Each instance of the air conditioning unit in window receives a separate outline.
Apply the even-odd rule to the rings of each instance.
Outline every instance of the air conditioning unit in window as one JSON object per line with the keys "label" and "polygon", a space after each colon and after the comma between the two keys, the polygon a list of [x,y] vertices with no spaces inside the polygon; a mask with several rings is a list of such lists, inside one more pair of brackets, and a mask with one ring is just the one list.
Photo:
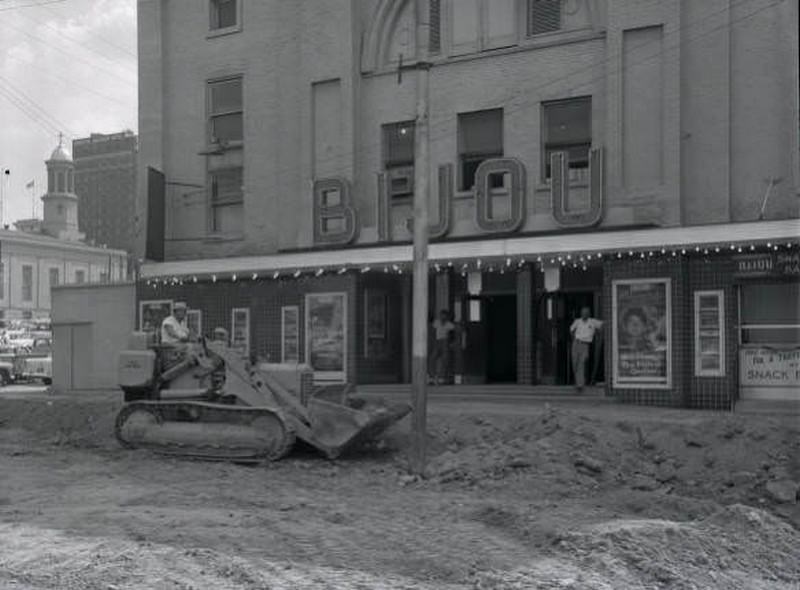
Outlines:
{"label": "air conditioning unit in window", "polygon": [[387,190],[390,198],[396,198],[405,197],[413,195],[414,183],[414,166],[400,167],[387,170],[386,176]]}

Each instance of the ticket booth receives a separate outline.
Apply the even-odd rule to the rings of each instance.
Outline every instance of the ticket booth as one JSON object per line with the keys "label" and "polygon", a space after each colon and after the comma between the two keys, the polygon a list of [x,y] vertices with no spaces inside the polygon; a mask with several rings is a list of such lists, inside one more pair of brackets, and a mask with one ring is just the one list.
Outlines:
{"label": "ticket booth", "polygon": [[740,399],[788,400],[800,401],[800,281],[760,279],[742,282],[739,286],[740,323],[739,336],[739,377]]}
{"label": "ticket booth", "polygon": [[743,400],[773,400],[800,401],[800,252],[776,252],[741,256],[736,258],[736,269],[739,316],[738,342],[739,380],[739,398]]}

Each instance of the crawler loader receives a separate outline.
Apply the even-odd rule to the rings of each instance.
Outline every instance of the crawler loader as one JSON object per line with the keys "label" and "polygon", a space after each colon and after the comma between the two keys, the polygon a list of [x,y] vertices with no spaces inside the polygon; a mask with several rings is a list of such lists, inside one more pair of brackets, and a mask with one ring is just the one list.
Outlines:
{"label": "crawler loader", "polygon": [[349,396],[344,389],[334,396],[323,396],[320,391],[312,391],[310,369],[297,368],[296,387],[286,386],[286,365],[280,373],[272,372],[263,365],[254,366],[236,350],[227,346],[224,339],[174,345],[158,345],[144,332],[135,332],[131,337],[128,349],[119,354],[119,384],[125,395],[125,404],[116,418],[115,435],[124,447],[150,449],[160,453],[212,460],[255,462],[280,459],[288,453],[298,438],[331,459],[367,440],[374,438],[411,411],[408,404],[375,405]]}

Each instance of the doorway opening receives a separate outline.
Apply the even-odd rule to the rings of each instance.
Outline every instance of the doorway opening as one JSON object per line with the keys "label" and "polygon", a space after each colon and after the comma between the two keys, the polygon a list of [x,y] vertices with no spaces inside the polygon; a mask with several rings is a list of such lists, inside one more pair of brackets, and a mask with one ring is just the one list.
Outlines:
{"label": "doorway opening", "polygon": [[[536,337],[538,382],[542,384],[555,385],[573,385],[575,382],[571,359],[571,345],[570,328],[574,320],[580,317],[580,311],[584,306],[589,308],[591,317],[598,318],[597,311],[600,307],[600,295],[594,291],[576,291],[545,293],[539,298],[535,315],[536,319]],[[586,367],[585,383],[589,384],[598,383],[605,381],[603,355],[603,335],[597,335],[590,349],[590,361]]]}
{"label": "doorway opening", "polygon": [[492,295],[484,299],[486,335],[486,380],[490,383],[517,383],[517,320],[516,295]]}

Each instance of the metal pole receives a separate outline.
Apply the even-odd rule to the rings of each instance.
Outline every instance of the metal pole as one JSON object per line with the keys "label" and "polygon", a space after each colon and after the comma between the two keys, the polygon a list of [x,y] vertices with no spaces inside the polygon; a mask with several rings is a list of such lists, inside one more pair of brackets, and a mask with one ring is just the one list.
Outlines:
{"label": "metal pole", "polygon": [[413,278],[412,342],[412,378],[413,412],[412,428],[413,444],[411,467],[413,473],[423,476],[426,463],[426,454],[428,331],[428,241],[429,221],[428,217],[429,163],[429,67],[428,59],[429,17],[429,0],[416,0],[415,6],[416,18],[416,47],[417,57],[416,80],[415,161],[414,177],[413,222],[413,255],[414,259]]}
{"label": "metal pole", "polygon": [[5,206],[4,191],[4,187],[7,179],[10,175],[10,169],[1,169],[2,173],[0,176],[0,228],[4,227],[4,210]]}

